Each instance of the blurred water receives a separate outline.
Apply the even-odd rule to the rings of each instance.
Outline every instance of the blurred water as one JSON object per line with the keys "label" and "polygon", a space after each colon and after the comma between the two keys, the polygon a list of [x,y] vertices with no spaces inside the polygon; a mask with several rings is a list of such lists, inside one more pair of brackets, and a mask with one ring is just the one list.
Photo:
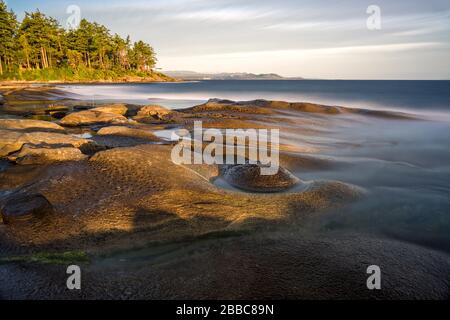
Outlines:
{"label": "blurred water", "polygon": [[101,99],[124,100],[141,104],[158,103],[168,107],[177,108],[189,107],[197,103],[205,101],[210,98],[220,98],[236,100],[264,99],[290,101],[306,101],[334,105],[341,105],[362,108],[368,108],[394,110],[413,110],[417,112],[428,112],[439,113],[443,111],[450,111],[450,81],[396,81],[322,80],[274,81],[270,80],[240,81],[233,80],[225,81],[212,81],[206,81],[171,83],[160,83],[77,85],[60,85],[68,90],[91,100]]}

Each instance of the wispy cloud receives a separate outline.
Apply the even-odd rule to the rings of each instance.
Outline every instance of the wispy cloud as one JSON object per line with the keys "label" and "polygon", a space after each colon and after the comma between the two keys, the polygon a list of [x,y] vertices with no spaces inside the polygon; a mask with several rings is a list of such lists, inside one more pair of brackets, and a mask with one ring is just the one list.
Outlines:
{"label": "wispy cloud", "polygon": [[172,19],[193,20],[198,20],[203,21],[207,20],[214,21],[241,21],[259,19],[268,17],[272,15],[273,12],[254,9],[242,8],[222,8],[213,10],[210,9],[194,11],[185,11],[173,14],[171,17]]}
{"label": "wispy cloud", "polygon": [[396,52],[421,49],[444,48],[449,46],[448,44],[439,42],[415,42],[411,43],[397,43],[373,45],[350,46],[334,47],[313,48],[309,49],[296,49],[274,50],[250,51],[226,53],[203,55],[203,57],[210,57],[227,59],[240,58],[259,58],[263,56],[267,57],[270,56],[277,57],[290,56],[317,55],[330,55],[354,53],[355,54],[364,53],[387,52]]}

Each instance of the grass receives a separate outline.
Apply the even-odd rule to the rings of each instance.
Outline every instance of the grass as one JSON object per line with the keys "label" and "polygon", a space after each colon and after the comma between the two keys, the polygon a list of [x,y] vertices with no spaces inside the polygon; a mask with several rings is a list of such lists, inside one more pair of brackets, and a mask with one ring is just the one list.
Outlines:
{"label": "grass", "polygon": [[100,69],[92,69],[85,67],[74,68],[68,67],[63,67],[59,68],[40,69],[26,70],[18,70],[4,72],[3,75],[0,75],[0,80],[11,81],[42,81],[40,82],[55,81],[68,82],[72,81],[76,82],[103,81],[120,81],[129,78],[139,78],[147,80],[153,80],[172,81],[173,79],[161,73],[153,71],[144,72],[135,70],[111,69],[104,70]]}
{"label": "grass", "polygon": [[0,264],[19,262],[26,263],[54,264],[64,264],[62,265],[77,263],[88,263],[90,260],[87,254],[83,251],[66,251],[68,252],[57,253],[41,252],[30,255],[26,255],[0,258]]}

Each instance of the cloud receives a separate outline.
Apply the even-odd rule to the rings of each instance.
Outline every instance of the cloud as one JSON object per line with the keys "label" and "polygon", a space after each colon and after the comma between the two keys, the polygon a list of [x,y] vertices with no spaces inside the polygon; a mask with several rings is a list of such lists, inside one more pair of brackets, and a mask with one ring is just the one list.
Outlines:
{"label": "cloud", "polygon": [[268,11],[259,10],[244,8],[221,8],[219,9],[209,9],[193,11],[185,11],[173,14],[170,18],[172,19],[191,20],[198,20],[205,21],[203,20],[220,21],[244,21],[249,20],[260,19],[265,18],[272,15],[272,12]]}
{"label": "cloud", "polygon": [[268,51],[250,51],[214,54],[202,55],[198,55],[195,57],[216,58],[230,59],[237,58],[253,58],[257,59],[265,57],[276,57],[280,58],[284,56],[297,56],[299,57],[303,55],[330,55],[354,53],[365,53],[388,52],[394,52],[423,49],[440,48],[448,47],[448,44],[439,42],[417,42],[413,43],[395,43],[387,44],[369,45],[353,46],[331,47],[304,49],[266,50]]}

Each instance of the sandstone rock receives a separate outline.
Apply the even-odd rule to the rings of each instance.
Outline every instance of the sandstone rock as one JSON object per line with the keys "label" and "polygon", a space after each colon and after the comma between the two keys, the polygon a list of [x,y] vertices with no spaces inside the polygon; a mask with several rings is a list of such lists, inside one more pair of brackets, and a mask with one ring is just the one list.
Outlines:
{"label": "sandstone rock", "polygon": [[0,157],[3,157],[9,154],[18,150],[22,147],[23,143],[19,140],[23,133],[9,130],[6,130],[0,129]]}
{"label": "sandstone rock", "polygon": [[268,114],[272,113],[268,105],[260,105],[251,101],[247,102],[237,102],[229,100],[215,99],[209,99],[206,103],[183,110],[184,111],[190,111],[195,113],[200,112],[211,112],[215,111],[220,112],[228,112],[254,114]]}
{"label": "sandstone rock", "polygon": [[16,130],[29,131],[48,131],[63,132],[64,128],[55,123],[47,121],[36,120],[24,119],[0,119],[0,129]]}
{"label": "sandstone rock", "polygon": [[83,160],[87,158],[79,149],[72,147],[61,147],[57,148],[43,147],[39,147],[32,145],[24,145],[20,151],[16,153],[9,156],[8,159],[11,161],[15,161],[16,163],[25,165],[32,164],[43,164],[55,162],[66,161],[78,161]]}
{"label": "sandstone rock", "polygon": [[210,113],[214,111],[224,113],[228,112],[248,114],[269,114],[276,110],[285,109],[298,111],[302,112],[329,115],[335,115],[345,113],[350,113],[383,118],[400,119],[419,119],[415,115],[399,112],[380,110],[374,110],[325,105],[306,102],[295,102],[277,101],[260,99],[248,101],[236,101],[220,99],[210,99],[205,103],[194,107],[181,110],[184,113],[190,112],[195,113],[203,113],[207,112]]}
{"label": "sandstone rock", "polygon": [[[7,189],[29,187],[32,191],[51,196],[55,209],[55,215],[37,228],[22,226],[13,236],[17,243],[49,244],[60,243],[65,246],[81,247],[109,245],[111,239],[118,240],[124,237],[144,243],[157,240],[169,241],[216,232],[226,231],[229,225],[235,221],[253,221],[259,225],[262,220],[266,221],[265,225],[272,226],[276,223],[290,223],[296,219],[302,219],[315,212],[336,206],[358,198],[361,194],[345,184],[323,184],[314,189],[270,194],[251,194],[226,191],[210,182],[210,178],[216,176],[214,164],[210,170],[206,167],[198,170],[192,166],[176,165],[171,160],[172,146],[155,144],[144,144],[135,147],[111,149],[97,153],[87,161],[68,162],[64,165],[53,165],[44,170],[40,167],[33,175],[32,168],[15,166],[0,174],[0,188]],[[99,242],[98,235],[115,230],[113,235]],[[232,229],[252,227],[248,224],[236,223]],[[75,237],[78,241],[69,241]]]}
{"label": "sandstone rock", "polygon": [[53,208],[50,202],[41,194],[17,194],[11,196],[7,198],[5,202],[1,208],[1,214],[3,221],[3,223],[8,224],[40,218],[53,211]]}
{"label": "sandstone rock", "polygon": [[289,189],[301,181],[287,170],[281,167],[275,175],[261,175],[260,172],[261,166],[256,164],[238,164],[236,165],[226,165],[221,168],[221,173],[224,180],[234,187],[244,190],[254,192],[277,192]]}
{"label": "sandstone rock", "polygon": [[119,123],[125,123],[128,121],[126,117],[118,114],[98,111],[91,110],[82,111],[73,113],[66,116],[61,120],[61,124],[65,126],[77,126],[98,124]]}
{"label": "sandstone rock", "polygon": [[24,144],[28,144],[41,145],[41,144],[57,146],[66,146],[68,145],[76,148],[80,148],[84,145],[93,143],[92,141],[87,139],[79,138],[60,133],[46,132],[35,132],[25,133],[9,130],[4,130],[0,129],[0,157],[3,157],[21,149]]}
{"label": "sandstone rock", "polygon": [[111,104],[113,105],[108,105],[97,107],[90,110],[94,111],[98,111],[103,112],[116,114],[120,115],[124,115],[126,114],[128,110],[126,106],[123,104]]}
{"label": "sandstone rock", "polygon": [[140,129],[127,127],[125,126],[111,126],[109,127],[105,127],[100,129],[97,133],[97,135],[111,135],[129,137],[143,139],[145,139],[153,141],[159,141],[159,137],[158,139],[153,133]]}
{"label": "sandstone rock", "polygon": [[138,111],[137,116],[138,117],[153,117],[153,118],[162,120],[172,113],[172,111],[168,109],[158,105],[149,105],[143,107]]}

